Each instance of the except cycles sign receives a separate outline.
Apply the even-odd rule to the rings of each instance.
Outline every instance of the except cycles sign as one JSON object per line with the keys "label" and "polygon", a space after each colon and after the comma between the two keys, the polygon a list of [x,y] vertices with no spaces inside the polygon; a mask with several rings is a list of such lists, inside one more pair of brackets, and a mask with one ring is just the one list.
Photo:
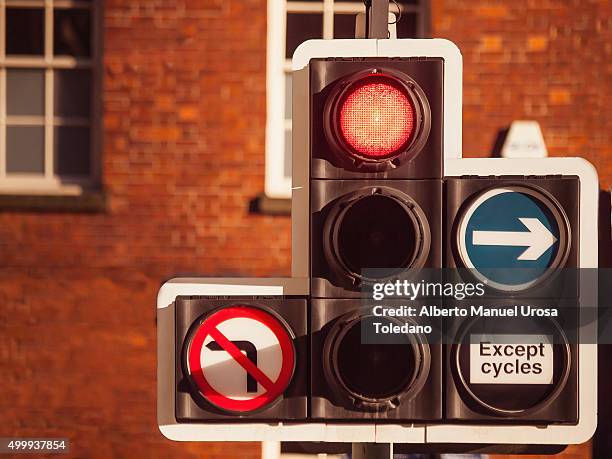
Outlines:
{"label": "except cycles sign", "polygon": [[256,307],[239,305],[223,308],[214,312],[203,320],[194,334],[187,353],[187,367],[191,378],[204,398],[213,405],[225,411],[242,413],[254,411],[270,405],[281,396],[291,381],[295,366],[295,350],[292,337],[286,326],[273,314]]}
{"label": "except cycles sign", "polygon": [[553,384],[553,339],[552,335],[529,336],[529,344],[524,344],[526,336],[520,335],[495,335],[473,334],[470,338],[470,383],[475,384]]}
{"label": "except cycles sign", "polygon": [[494,321],[484,318],[476,319],[465,323],[452,350],[451,369],[461,390],[471,397],[473,402],[486,412],[502,416],[514,416],[528,413],[546,406],[558,397],[566,386],[574,357],[566,334],[554,319],[521,317],[512,319]]}

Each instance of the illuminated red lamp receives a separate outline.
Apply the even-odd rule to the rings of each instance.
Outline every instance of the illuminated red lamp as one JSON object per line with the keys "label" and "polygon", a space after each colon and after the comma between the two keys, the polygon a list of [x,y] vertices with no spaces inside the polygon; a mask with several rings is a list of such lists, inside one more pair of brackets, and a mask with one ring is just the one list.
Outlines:
{"label": "illuminated red lamp", "polygon": [[347,143],[362,155],[374,159],[385,158],[399,150],[410,138],[414,130],[414,108],[406,95],[400,90],[385,82],[365,83],[347,96],[340,109],[340,130]]}
{"label": "illuminated red lamp", "polygon": [[429,105],[422,91],[415,82],[405,75],[398,76],[378,70],[370,70],[353,76],[347,81],[342,82],[328,100],[325,110],[325,128],[326,138],[340,156],[359,166],[368,165],[397,167],[407,157],[418,153],[426,140],[429,130]]}

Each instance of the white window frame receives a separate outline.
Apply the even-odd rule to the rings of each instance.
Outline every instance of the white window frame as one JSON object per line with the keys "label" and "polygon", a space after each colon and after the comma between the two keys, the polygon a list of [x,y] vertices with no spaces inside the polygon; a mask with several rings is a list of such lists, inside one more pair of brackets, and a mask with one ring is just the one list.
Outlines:
{"label": "white window frame", "polygon": [[285,119],[285,80],[286,74],[291,72],[291,59],[285,58],[286,34],[286,21],[287,13],[318,13],[323,15],[322,39],[333,39],[334,33],[334,14],[356,14],[364,11],[364,3],[358,0],[351,2],[334,2],[334,0],[322,0],[315,2],[309,2],[293,0],[268,0],[267,63],[267,107],[265,171],[265,195],[272,198],[291,198],[291,178],[284,175],[284,150],[285,130],[291,130],[291,119]]}
{"label": "white window frame", "polygon": [[[99,183],[100,179],[100,98],[96,96],[100,94],[101,26],[100,1],[94,0],[89,2],[80,0],[30,0],[24,1],[0,0],[0,194],[63,195],[78,195]],[[40,56],[5,56],[6,14],[6,7],[30,8],[43,9],[45,30],[44,35],[44,54]],[[44,174],[13,173],[6,175],[6,141],[7,125],[35,125],[44,127]],[[59,177],[54,172],[54,130],[55,126],[90,126],[90,174],[86,177]],[[91,58],[80,58],[53,55],[53,9],[89,9],[91,29]],[[54,73],[55,69],[91,69],[91,112],[89,118],[58,117],[54,116]],[[44,103],[44,116],[8,116],[6,112],[7,100],[7,68],[40,69],[45,70]]]}

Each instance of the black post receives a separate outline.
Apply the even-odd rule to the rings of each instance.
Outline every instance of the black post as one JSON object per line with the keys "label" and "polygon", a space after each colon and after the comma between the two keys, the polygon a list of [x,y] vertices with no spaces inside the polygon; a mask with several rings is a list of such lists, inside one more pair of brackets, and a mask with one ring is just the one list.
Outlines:
{"label": "black post", "polygon": [[367,38],[384,39],[388,39],[388,26],[389,4],[389,0],[372,0],[368,10],[366,1],[366,34]]}
{"label": "black post", "polygon": [[393,459],[393,444],[389,443],[352,443],[352,459]]}

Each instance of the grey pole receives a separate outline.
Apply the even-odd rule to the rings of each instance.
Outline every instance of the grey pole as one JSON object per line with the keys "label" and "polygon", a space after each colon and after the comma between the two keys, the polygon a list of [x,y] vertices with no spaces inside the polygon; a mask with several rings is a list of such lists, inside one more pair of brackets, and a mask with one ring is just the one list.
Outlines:
{"label": "grey pole", "polygon": [[388,39],[388,30],[389,0],[371,0],[371,5],[369,9],[369,17],[368,38],[383,39]]}
{"label": "grey pole", "polygon": [[352,443],[352,459],[393,459],[393,444],[389,443]]}
{"label": "grey pole", "polygon": [[[364,28],[360,21],[357,17],[356,38],[364,35],[368,38],[383,39],[388,39],[388,28],[389,0],[371,0],[372,3],[366,2],[366,9],[367,21]],[[393,444],[389,443],[352,443],[352,459],[393,459]]]}

